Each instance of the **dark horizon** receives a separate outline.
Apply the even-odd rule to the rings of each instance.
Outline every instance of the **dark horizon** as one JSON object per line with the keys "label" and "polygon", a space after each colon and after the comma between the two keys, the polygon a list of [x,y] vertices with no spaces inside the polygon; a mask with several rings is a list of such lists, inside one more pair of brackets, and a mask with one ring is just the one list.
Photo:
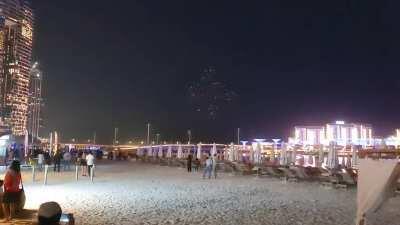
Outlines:
{"label": "dark horizon", "polygon": [[[286,138],[291,135],[294,126],[323,124],[337,120],[372,124],[376,135],[385,136],[393,133],[395,128],[400,127],[400,119],[396,113],[399,109],[400,83],[398,59],[400,30],[397,24],[400,18],[396,10],[400,3],[395,1],[358,1],[341,0],[332,2],[280,0],[235,3],[230,1],[204,1],[200,2],[176,1],[128,1],[116,0],[111,5],[109,1],[52,1],[32,1],[36,16],[35,28],[34,59],[40,62],[45,82],[44,88],[45,104],[43,136],[54,130],[60,131],[63,141],[73,138],[90,139],[95,131],[99,142],[111,144],[114,126],[119,128],[121,142],[140,137],[144,140],[146,133],[146,125],[149,121],[154,129],[152,133],[161,133],[161,140],[174,141],[186,141],[186,131],[191,128],[194,141],[207,141],[230,142],[234,140],[234,130],[240,126],[244,139],[261,138]],[[216,81],[235,93],[235,97],[226,102],[218,103],[215,118],[210,118],[210,101],[214,94],[219,98],[220,93],[206,92],[209,96],[198,104],[188,92],[188,86],[201,80],[202,71],[210,66],[216,69]]]}

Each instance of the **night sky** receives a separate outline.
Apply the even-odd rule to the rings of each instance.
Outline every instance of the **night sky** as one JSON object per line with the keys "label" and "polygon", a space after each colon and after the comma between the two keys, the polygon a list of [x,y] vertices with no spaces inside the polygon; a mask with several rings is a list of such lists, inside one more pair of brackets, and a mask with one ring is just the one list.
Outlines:
{"label": "night sky", "polygon": [[[288,138],[294,125],[316,125],[341,119],[346,121],[372,123],[377,135],[387,135],[400,125],[399,111],[400,107],[400,28],[399,1],[347,0],[323,1],[319,0],[217,1],[113,0],[79,0],[57,1],[34,0],[33,4],[36,14],[34,58],[40,62],[45,78],[45,106],[43,135],[52,130],[59,130],[64,141],[72,138],[89,139],[95,130],[99,141],[109,144],[112,140],[114,126],[119,128],[121,141],[136,138],[144,139],[147,121],[152,124],[152,134],[160,133],[162,140],[172,141],[185,140],[187,129],[191,128],[194,140],[228,142],[233,140],[235,127],[241,127],[243,138]],[[238,95],[233,100],[220,106],[215,119],[211,119],[204,110],[197,111],[187,90],[188,84],[199,81],[203,70],[210,66],[216,69],[217,80]]]}

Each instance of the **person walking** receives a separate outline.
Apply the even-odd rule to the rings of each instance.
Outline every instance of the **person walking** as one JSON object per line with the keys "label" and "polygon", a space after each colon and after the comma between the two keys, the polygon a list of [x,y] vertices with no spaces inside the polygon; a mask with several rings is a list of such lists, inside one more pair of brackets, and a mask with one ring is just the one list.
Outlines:
{"label": "person walking", "polygon": [[86,156],[85,152],[83,152],[80,159],[81,173],[82,176],[87,176],[87,165]]}
{"label": "person walking", "polygon": [[57,151],[54,156],[54,172],[60,172],[61,163],[62,157],[62,155],[60,151]]}
{"label": "person walking", "polygon": [[3,212],[5,217],[5,221],[3,222],[7,222],[13,219],[15,212],[17,208],[17,204],[19,203],[22,192],[22,180],[20,170],[20,165],[19,161],[14,160],[11,164],[5,175],[4,182],[4,193],[2,201],[3,207]]}
{"label": "person walking", "polygon": [[38,155],[38,167],[40,171],[42,171],[44,162],[44,155],[42,151],[40,151]]}
{"label": "person walking", "polygon": [[92,153],[90,151],[89,153],[86,157],[87,168],[89,176],[91,176],[93,165],[94,167],[94,161],[95,159]]}
{"label": "person walking", "polygon": [[190,174],[192,171],[192,156],[193,155],[189,154],[187,160],[187,169]]}
{"label": "person walking", "polygon": [[70,152],[67,150],[63,155],[64,167],[64,171],[68,171],[70,170],[70,166],[72,157]]}
{"label": "person walking", "polygon": [[206,158],[204,173],[203,174],[203,178],[204,180],[207,175],[209,179],[211,178],[211,174],[213,166],[212,162],[213,164],[213,162],[211,158],[209,157]]}
{"label": "person walking", "polygon": [[198,158],[196,158],[194,162],[194,168],[195,172],[198,172],[200,166],[200,162]]}
{"label": "person walking", "polygon": [[212,156],[212,172],[215,179],[217,179],[217,169],[218,159],[217,154],[214,154],[213,158]]}

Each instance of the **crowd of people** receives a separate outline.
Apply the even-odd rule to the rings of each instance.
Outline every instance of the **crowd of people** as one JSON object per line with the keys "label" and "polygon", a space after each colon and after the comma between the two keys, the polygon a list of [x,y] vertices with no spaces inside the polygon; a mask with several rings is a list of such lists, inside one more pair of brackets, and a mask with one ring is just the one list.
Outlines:
{"label": "crowd of people", "polygon": [[[210,180],[211,177],[215,177],[213,178],[217,179],[217,171],[218,159],[217,154],[211,155],[210,153],[206,158],[204,165],[203,178],[204,180],[207,176]],[[192,154],[189,154],[187,158],[187,169],[189,173],[191,173],[193,168],[196,173],[199,170],[201,163],[199,159],[196,157],[193,161],[193,157]]]}
{"label": "crowd of people", "polygon": [[50,152],[48,150],[36,149],[29,155],[29,161],[30,165],[35,166],[42,172],[44,165],[53,165],[53,172],[70,171],[71,169],[71,165],[76,165],[81,167],[81,175],[84,176],[90,175],[90,171],[93,166],[96,157],[101,157],[91,151],[81,150],[72,150],[67,149],[63,150],[61,149],[51,156]]}

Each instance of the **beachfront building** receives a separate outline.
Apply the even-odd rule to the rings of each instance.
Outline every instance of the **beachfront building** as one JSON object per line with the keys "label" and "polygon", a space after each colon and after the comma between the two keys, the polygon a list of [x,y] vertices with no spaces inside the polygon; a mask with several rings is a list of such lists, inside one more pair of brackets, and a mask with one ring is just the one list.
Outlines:
{"label": "beachfront building", "polygon": [[329,123],[324,126],[295,126],[295,133],[293,138],[289,138],[289,143],[294,145],[311,146],[318,146],[322,145],[326,146],[330,144],[328,143],[334,142],[338,145],[343,146],[353,145],[370,146],[374,145],[372,126],[368,124],[354,123],[346,123],[343,121],[337,121],[334,123]]}

